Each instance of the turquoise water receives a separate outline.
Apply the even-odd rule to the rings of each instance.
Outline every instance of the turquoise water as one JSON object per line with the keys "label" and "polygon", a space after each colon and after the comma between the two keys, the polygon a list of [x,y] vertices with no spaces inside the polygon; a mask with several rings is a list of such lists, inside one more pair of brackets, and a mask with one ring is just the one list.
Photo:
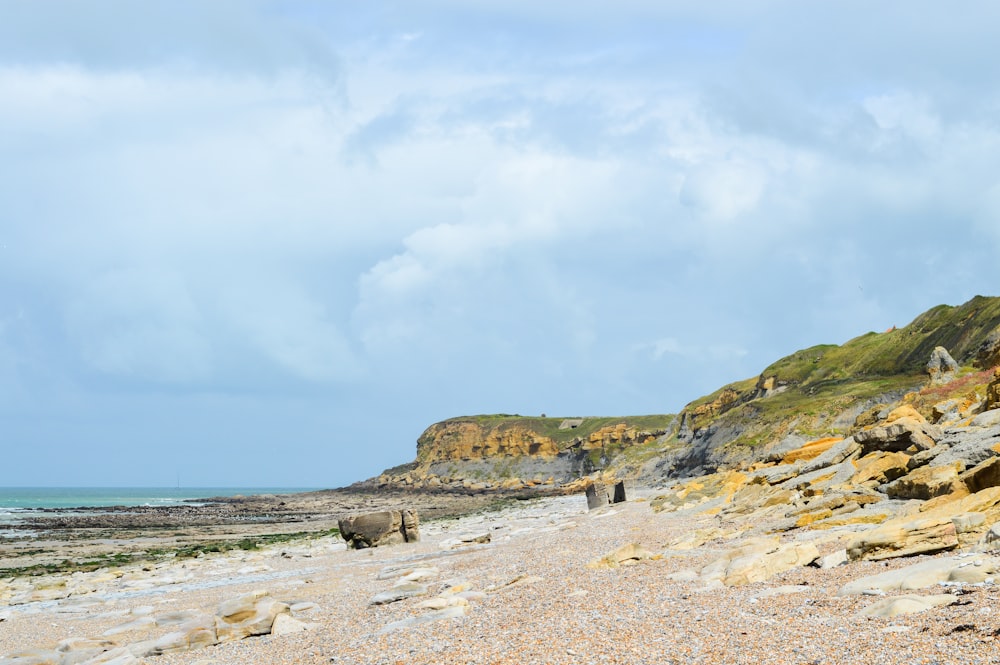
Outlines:
{"label": "turquoise water", "polygon": [[255,488],[251,487],[233,488],[149,488],[45,487],[0,487],[0,518],[26,510],[42,508],[60,508],[122,506],[165,506],[181,504],[186,500],[219,496],[266,494],[284,494],[308,491],[314,488]]}

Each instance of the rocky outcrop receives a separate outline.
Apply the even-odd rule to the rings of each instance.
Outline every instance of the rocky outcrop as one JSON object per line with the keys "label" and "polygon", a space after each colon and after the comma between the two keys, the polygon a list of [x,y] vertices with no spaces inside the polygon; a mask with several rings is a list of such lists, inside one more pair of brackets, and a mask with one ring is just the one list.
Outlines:
{"label": "rocky outcrop", "polygon": [[930,378],[932,384],[938,384],[945,383],[953,379],[960,366],[943,346],[936,346],[932,352],[925,369]]}
{"label": "rocky outcrop", "polygon": [[912,450],[912,452],[933,448],[937,440],[943,436],[941,430],[930,423],[911,406],[905,405],[892,411],[885,421],[871,428],[855,432],[854,438],[862,447],[862,456],[874,451],[901,451]]}
{"label": "rocky outcrop", "polygon": [[384,511],[346,517],[338,521],[338,529],[350,548],[359,549],[419,541],[419,520],[416,512],[408,509],[403,510]]}

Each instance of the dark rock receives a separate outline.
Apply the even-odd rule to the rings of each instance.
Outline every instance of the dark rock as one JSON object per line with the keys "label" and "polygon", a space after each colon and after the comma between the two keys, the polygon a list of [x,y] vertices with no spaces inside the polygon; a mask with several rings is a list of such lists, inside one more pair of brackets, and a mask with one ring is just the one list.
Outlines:
{"label": "dark rock", "polygon": [[371,513],[343,518],[338,521],[339,530],[350,547],[357,549],[419,541],[419,521],[416,511],[405,509]]}

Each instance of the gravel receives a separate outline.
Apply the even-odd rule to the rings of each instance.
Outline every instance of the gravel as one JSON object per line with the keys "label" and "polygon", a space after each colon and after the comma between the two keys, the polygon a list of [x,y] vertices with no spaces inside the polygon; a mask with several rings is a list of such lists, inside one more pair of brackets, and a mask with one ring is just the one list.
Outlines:
{"label": "gravel", "polygon": [[[700,581],[670,581],[668,575],[702,568],[717,554],[762,531],[752,520],[701,515],[695,510],[655,515],[645,501],[635,501],[588,513],[584,496],[534,500],[496,512],[423,524],[420,543],[357,551],[337,551],[333,539],[267,547],[260,551],[221,554],[149,571],[129,571],[133,577],[186,574],[184,583],[153,586],[138,596],[112,584],[78,597],[0,609],[0,655],[32,648],[51,648],[67,637],[93,637],[147,615],[186,610],[213,612],[222,601],[260,588],[288,603],[300,603],[294,616],[312,625],[308,631],[281,636],[264,636],[183,653],[147,658],[150,665],[336,663],[340,665],[447,663],[477,664],[734,663],[827,663],[831,664],[1000,663],[1000,589],[992,585],[926,590],[926,595],[957,592],[955,605],[891,619],[859,618],[859,611],[882,598],[865,596],[839,597],[836,592],[848,581],[930,558],[855,563],[830,569],[798,568],[761,583],[729,588],[708,588]],[[439,569],[438,578],[425,580],[430,595],[370,606],[371,598],[390,589],[395,579],[379,579],[380,570],[405,565]],[[415,606],[460,581],[485,596],[470,595],[468,614],[448,611],[443,619],[421,623],[407,620],[428,613]],[[588,568],[586,564],[631,541],[664,556],[614,568]],[[717,538],[692,551],[668,552],[665,547],[700,528],[744,529],[739,538]],[[157,636],[167,630],[139,621],[136,627],[112,637],[121,644]],[[463,534],[489,532],[492,541],[445,552],[440,545]],[[269,572],[241,575],[236,571],[263,567]],[[832,551],[841,545],[828,541],[822,551]],[[382,632],[396,622],[405,627]]]}

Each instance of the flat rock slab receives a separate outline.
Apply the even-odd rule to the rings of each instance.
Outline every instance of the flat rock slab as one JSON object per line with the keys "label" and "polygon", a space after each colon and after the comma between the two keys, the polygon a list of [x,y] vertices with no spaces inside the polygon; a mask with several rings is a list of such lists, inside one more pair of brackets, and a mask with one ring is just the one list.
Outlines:
{"label": "flat rock slab", "polygon": [[950,557],[931,560],[879,574],[858,579],[843,586],[837,594],[842,596],[861,595],[874,589],[886,592],[914,590],[930,587],[943,582],[978,583],[994,576],[1000,565],[1000,559],[986,556],[977,558],[963,557]]}
{"label": "flat rock slab", "polygon": [[858,614],[864,617],[874,617],[891,618],[897,616],[921,612],[934,608],[954,604],[959,600],[956,596],[949,594],[940,594],[927,596],[910,595],[887,598],[872,604]]}
{"label": "flat rock slab", "polygon": [[370,600],[369,604],[374,605],[378,605],[387,604],[413,597],[428,595],[428,589],[427,585],[413,582],[398,585],[387,591],[379,593]]}

